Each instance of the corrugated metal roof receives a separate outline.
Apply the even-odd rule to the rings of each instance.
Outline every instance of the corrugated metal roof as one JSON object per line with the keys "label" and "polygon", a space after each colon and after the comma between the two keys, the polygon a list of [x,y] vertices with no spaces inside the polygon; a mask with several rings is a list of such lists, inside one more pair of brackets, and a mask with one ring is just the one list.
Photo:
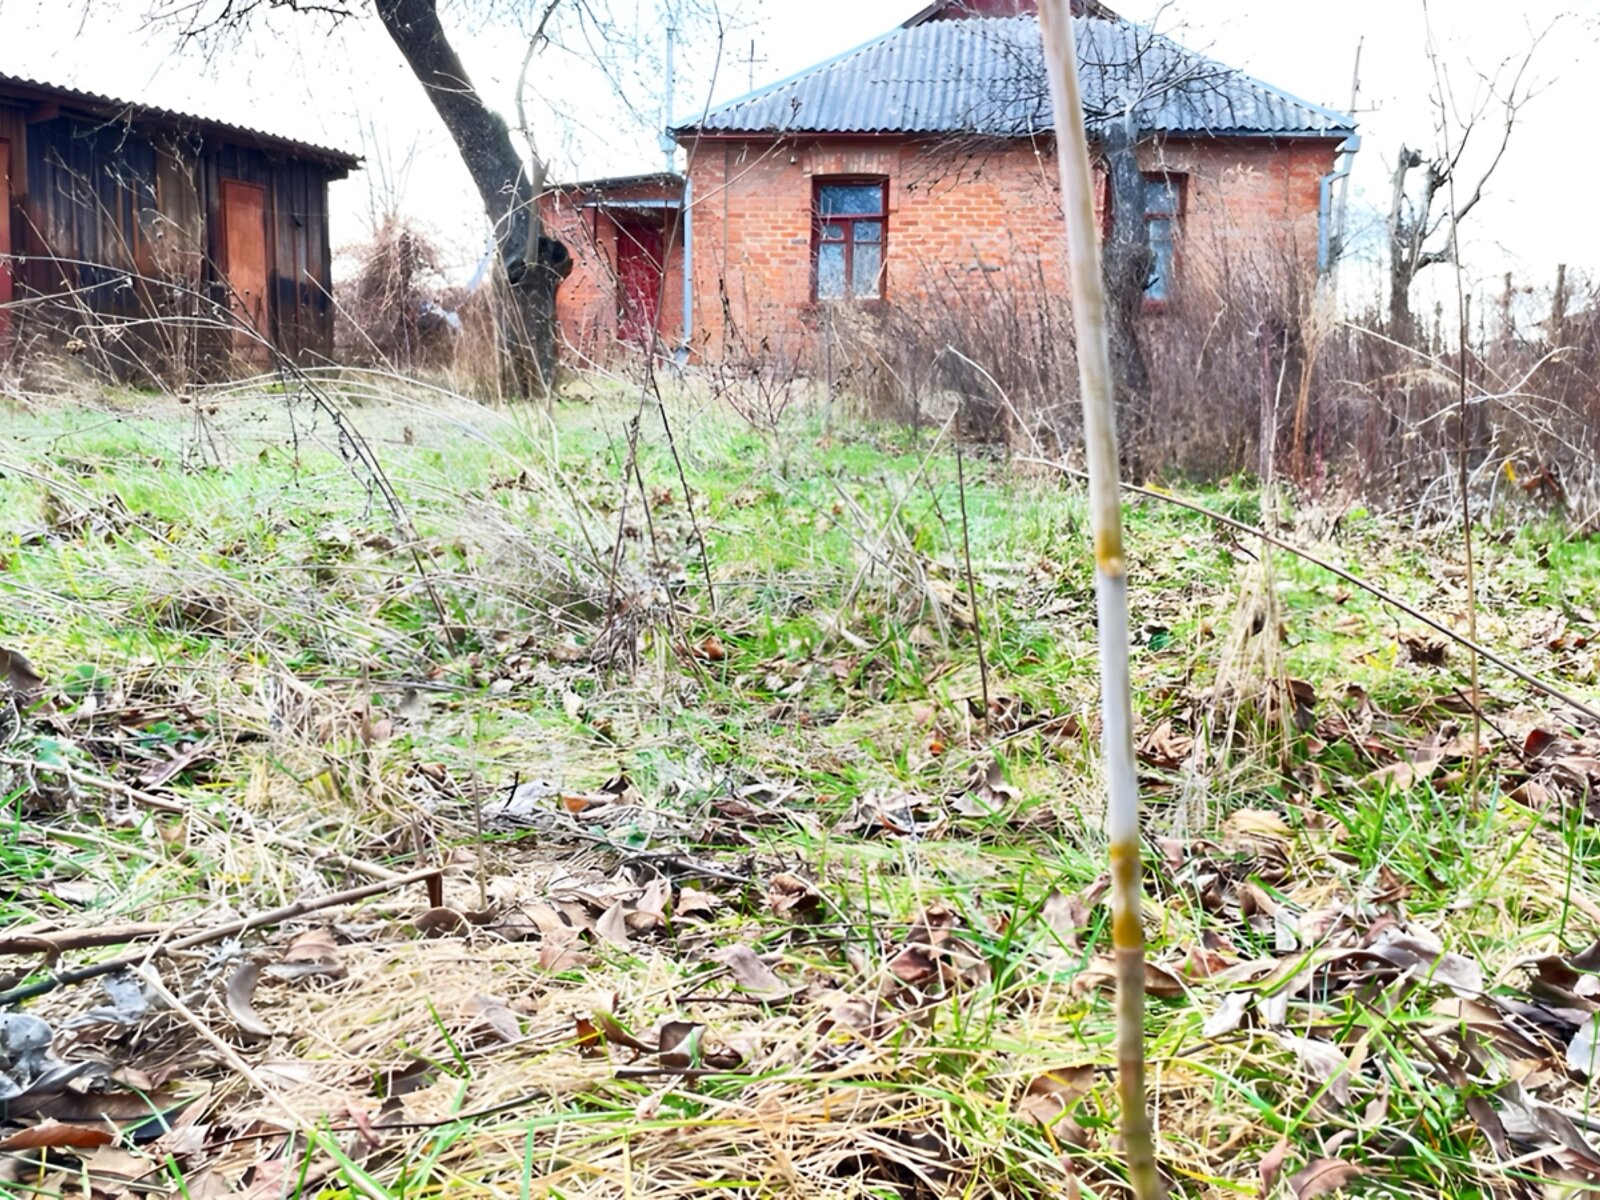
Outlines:
{"label": "corrugated metal roof", "polygon": [[[1053,123],[1036,16],[933,21],[898,28],[847,53],[712,110],[704,118],[680,125],[677,133],[789,132],[1024,135],[1049,130]],[[1080,71],[1086,113],[1092,122],[1123,111],[1123,97],[1142,96],[1136,108],[1141,131],[1179,134],[1344,137],[1354,130],[1353,120],[1201,56],[1144,27],[1128,21],[1090,19],[1077,22]]]}
{"label": "corrugated metal roof", "polygon": [[35,93],[35,98],[54,100],[105,119],[126,120],[132,123],[152,123],[176,129],[218,135],[239,143],[282,152],[304,159],[321,162],[347,170],[355,169],[363,161],[358,155],[191,113],[128,101],[40,80],[0,73],[0,91]]}

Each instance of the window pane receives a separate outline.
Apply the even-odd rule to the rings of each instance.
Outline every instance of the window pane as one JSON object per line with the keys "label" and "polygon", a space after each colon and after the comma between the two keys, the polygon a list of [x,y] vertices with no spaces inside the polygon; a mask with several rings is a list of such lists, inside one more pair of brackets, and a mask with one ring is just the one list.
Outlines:
{"label": "window pane", "polygon": [[845,297],[845,249],[842,244],[831,243],[819,245],[817,255],[817,298],[822,299],[837,299]]}
{"label": "window pane", "polygon": [[[882,295],[881,276],[881,244],[875,242],[867,243],[858,242],[854,248],[852,294],[858,298],[876,298]],[[859,238],[860,228],[859,224],[856,230]]]}
{"label": "window pane", "polygon": [[876,221],[855,221],[854,226],[854,240],[858,242],[881,242],[881,223]]}
{"label": "window pane", "polygon": [[1178,210],[1177,199],[1177,190],[1175,182],[1169,179],[1146,179],[1145,184],[1145,213],[1150,214],[1176,214]]}
{"label": "window pane", "polygon": [[827,241],[841,241],[845,240],[845,227],[840,224],[825,224],[822,228],[822,238]]}
{"label": "window pane", "polygon": [[1169,298],[1175,257],[1174,224],[1170,219],[1148,221],[1147,226],[1152,257],[1151,274],[1145,291],[1146,299],[1164,301]]}
{"label": "window pane", "polygon": [[883,199],[883,187],[878,184],[856,185],[824,185],[819,192],[819,207],[824,220],[836,216],[878,215],[882,213]]}

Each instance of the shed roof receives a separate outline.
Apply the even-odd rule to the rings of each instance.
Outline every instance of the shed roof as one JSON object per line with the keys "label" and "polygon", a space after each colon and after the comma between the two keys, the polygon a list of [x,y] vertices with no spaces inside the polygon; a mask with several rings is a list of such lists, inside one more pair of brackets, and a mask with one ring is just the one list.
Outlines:
{"label": "shed roof", "polygon": [[322,164],[345,171],[355,169],[363,161],[358,155],[186,112],[128,101],[30,78],[0,73],[0,99],[11,98],[44,103],[55,102],[102,119],[126,122],[137,127],[156,128],[223,138],[231,142]]}
{"label": "shed roof", "polygon": [[[724,104],[673,130],[679,135],[753,133],[958,134],[1015,137],[1049,131],[1053,124],[1037,16],[1023,16],[910,22],[821,64]],[[1079,19],[1075,25],[1085,112],[1092,124],[1122,110],[1125,97],[1133,97],[1141,132],[1189,135],[1343,138],[1355,130],[1352,117],[1309,102],[1187,49],[1144,26],[1115,17]]]}

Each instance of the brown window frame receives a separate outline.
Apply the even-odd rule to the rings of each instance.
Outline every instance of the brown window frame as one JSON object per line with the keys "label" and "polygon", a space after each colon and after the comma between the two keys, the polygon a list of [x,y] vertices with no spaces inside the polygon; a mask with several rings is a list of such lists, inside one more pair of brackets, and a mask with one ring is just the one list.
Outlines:
{"label": "brown window frame", "polygon": [[1142,195],[1141,204],[1145,246],[1152,249],[1151,226],[1154,221],[1170,221],[1172,246],[1164,296],[1150,296],[1147,290],[1142,300],[1145,311],[1156,312],[1165,311],[1172,303],[1179,275],[1181,235],[1185,220],[1188,185],[1188,175],[1176,172],[1146,172],[1141,175],[1145,184],[1165,184],[1170,187],[1173,198],[1172,209],[1150,210],[1148,199]]}
{"label": "brown window frame", "polygon": [[[814,177],[812,197],[812,235],[810,251],[810,296],[814,303],[844,303],[873,304],[887,300],[887,246],[889,237],[888,180],[887,176],[831,175]],[[880,228],[877,244],[879,255],[877,291],[870,295],[858,295],[855,291],[855,227],[857,222],[876,222]],[[822,194],[825,187],[878,187],[881,199],[878,213],[830,217],[824,222],[822,211]],[[844,246],[844,296],[819,297],[818,289],[821,248],[825,244]],[[843,225],[845,235],[842,241],[825,241],[823,234],[824,225]]]}

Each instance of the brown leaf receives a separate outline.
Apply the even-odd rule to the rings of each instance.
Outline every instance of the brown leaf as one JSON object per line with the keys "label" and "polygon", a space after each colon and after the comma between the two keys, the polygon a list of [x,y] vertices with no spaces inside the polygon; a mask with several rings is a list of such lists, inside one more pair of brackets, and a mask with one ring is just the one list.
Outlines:
{"label": "brown leaf", "polygon": [[[1166,967],[1147,960],[1144,964],[1145,994],[1165,999],[1180,999],[1188,993],[1181,977]],[[1116,982],[1115,959],[1110,955],[1097,955],[1073,981],[1073,989],[1080,994],[1093,989],[1113,990]]]}
{"label": "brown leaf", "polygon": [[599,919],[595,925],[595,932],[606,941],[624,950],[630,948],[628,927],[625,907],[622,901],[618,899]]}
{"label": "brown leaf", "polygon": [[658,1057],[663,1066],[676,1069],[695,1067],[700,1056],[700,1046],[705,1030],[705,1024],[678,1020],[666,1022],[661,1027],[658,1040]]}
{"label": "brown leaf", "polygon": [[538,963],[542,969],[554,972],[562,972],[585,966],[592,962],[594,958],[582,949],[578,930],[568,930],[563,933],[548,934],[541,943]]}
{"label": "brown leaf", "polygon": [[0,645],[0,675],[4,675],[11,689],[26,698],[39,691],[44,687],[45,681],[34,669],[28,659],[20,652]]}
{"label": "brown leaf", "polygon": [[36,1125],[22,1129],[0,1140],[0,1150],[16,1151],[49,1148],[88,1148],[108,1145],[114,1141],[116,1134],[101,1126],[69,1124],[53,1120],[46,1120]]}
{"label": "brown leaf", "polygon": [[441,937],[465,933],[471,925],[465,915],[447,905],[427,909],[413,921],[414,928],[425,937]]}
{"label": "brown leaf", "polygon": [[675,918],[681,919],[693,916],[709,916],[713,914],[718,904],[717,898],[712,894],[687,886],[682,886],[673,907],[673,914]]}
{"label": "brown leaf", "polygon": [[902,981],[914,987],[919,987],[939,975],[938,963],[927,947],[918,945],[907,945],[888,963],[889,971]]}
{"label": "brown leaf", "polygon": [[727,651],[725,646],[715,634],[709,634],[692,648],[691,652],[694,657],[703,661],[714,662],[724,661],[727,657]]}
{"label": "brown leaf", "polygon": [[1270,854],[1282,855],[1292,836],[1290,828],[1280,815],[1269,810],[1250,808],[1241,808],[1229,814],[1222,823],[1221,828],[1223,849],[1237,853]]}
{"label": "brown leaf", "polygon": [[1315,1160],[1294,1174],[1288,1182],[1297,1200],[1307,1200],[1331,1194],[1367,1172],[1362,1167],[1340,1160],[1324,1158]]}
{"label": "brown leaf", "polygon": [[784,994],[788,991],[773,971],[748,946],[734,945],[723,948],[711,955],[712,959],[726,966],[737,984],[744,989],[758,995],[773,996]]}
{"label": "brown leaf", "polygon": [[1166,769],[1176,768],[1189,758],[1194,746],[1194,739],[1189,735],[1178,733],[1170,720],[1165,720],[1147,735],[1138,747],[1138,755],[1141,761],[1153,766]]}
{"label": "brown leaf", "polygon": [[1330,1042],[1280,1033],[1278,1037],[1281,1043],[1294,1052],[1301,1069],[1318,1088],[1326,1086],[1326,1094],[1342,1105],[1347,1105],[1351,1098],[1351,1064],[1342,1051]]}
{"label": "brown leaf", "polygon": [[1043,1126],[1055,1121],[1092,1089],[1096,1073],[1092,1065],[1082,1064],[1049,1070],[1031,1080],[1017,1106],[1018,1114],[1030,1117]]}
{"label": "brown leaf", "polygon": [[594,1013],[594,1021],[600,1030],[606,1042],[615,1044],[646,1053],[654,1053],[658,1047],[650,1045],[635,1036],[619,1023],[612,1014],[602,1009],[597,1009]]}
{"label": "brown leaf", "polygon": [[224,990],[224,1005],[240,1031],[253,1037],[264,1038],[273,1036],[274,1030],[259,1015],[253,1007],[253,994],[262,972],[261,964],[254,961],[246,961],[237,968],[227,980]]}
{"label": "brown leaf", "polygon": [[1399,640],[1412,662],[1423,665],[1441,665],[1445,662],[1448,651],[1448,642],[1442,637],[1417,631],[1407,631],[1400,634]]}
{"label": "brown leaf", "polygon": [[588,1057],[597,1057],[603,1054],[603,1038],[595,1023],[580,1015],[575,1017],[575,1025],[576,1043],[581,1055]]}
{"label": "brown leaf", "polygon": [[1264,1197],[1271,1192],[1277,1180],[1290,1147],[1288,1140],[1283,1138],[1259,1160],[1258,1170],[1261,1181],[1261,1193]]}
{"label": "brown leaf", "polygon": [[465,1006],[466,1015],[475,1018],[474,1028],[490,1033],[501,1042],[510,1043],[520,1040],[522,1033],[519,1021],[503,1001],[486,995],[473,995]]}
{"label": "brown leaf", "polygon": [[643,892],[634,903],[632,912],[627,913],[625,920],[628,930],[635,932],[642,932],[665,925],[665,910],[670,894],[670,885],[666,879],[658,876],[647,884]]}
{"label": "brown leaf", "polygon": [[1441,768],[1442,760],[1438,758],[1421,758],[1415,761],[1400,761],[1379,769],[1367,776],[1365,781],[1368,786],[1386,785],[1392,790],[1403,791],[1435,777]]}
{"label": "brown leaf", "polygon": [[330,979],[342,979],[347,971],[333,933],[328,928],[318,927],[306,931],[291,940],[280,956],[280,961],[267,964],[264,969],[266,974],[276,979],[293,980],[315,977]]}
{"label": "brown leaf", "polygon": [[802,917],[812,914],[820,908],[822,901],[821,894],[812,883],[793,874],[781,873],[769,880],[767,898],[769,907],[776,917]]}

